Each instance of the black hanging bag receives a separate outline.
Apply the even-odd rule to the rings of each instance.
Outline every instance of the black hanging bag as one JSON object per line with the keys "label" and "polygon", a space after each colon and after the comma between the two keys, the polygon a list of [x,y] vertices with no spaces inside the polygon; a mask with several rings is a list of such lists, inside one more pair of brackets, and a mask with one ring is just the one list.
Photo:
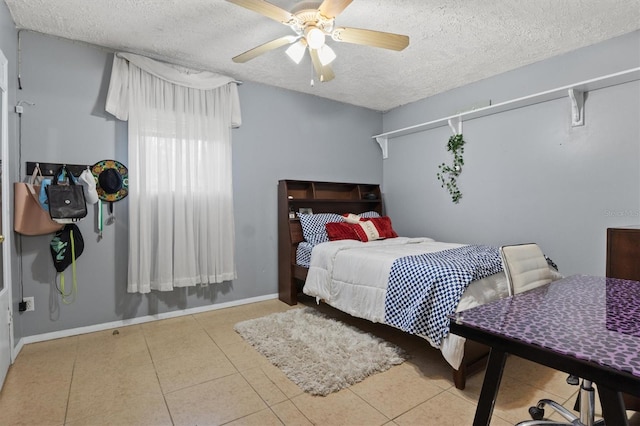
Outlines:
{"label": "black hanging bag", "polygon": [[[50,243],[50,250],[56,271],[60,273],[60,282],[58,290],[62,297],[62,301],[66,304],[72,303],[75,299],[77,292],[76,259],[83,253],[84,247],[84,241],[81,233],[76,224],[66,224],[62,230],[56,232]],[[70,264],[72,267],[72,287],[68,294],[66,291],[64,271]]]}
{"label": "black hanging bag", "polygon": [[49,205],[49,212],[52,220],[64,224],[77,222],[87,216],[87,208],[82,185],[76,184],[75,179],[64,165],[58,171],[54,177],[52,183],[46,187],[46,191]]}
{"label": "black hanging bag", "polygon": [[62,230],[56,232],[50,243],[50,249],[54,265],[57,272],[63,272],[68,266],[73,264],[78,257],[83,253],[84,247],[84,242],[83,237],[77,225],[73,224],[66,224]]}

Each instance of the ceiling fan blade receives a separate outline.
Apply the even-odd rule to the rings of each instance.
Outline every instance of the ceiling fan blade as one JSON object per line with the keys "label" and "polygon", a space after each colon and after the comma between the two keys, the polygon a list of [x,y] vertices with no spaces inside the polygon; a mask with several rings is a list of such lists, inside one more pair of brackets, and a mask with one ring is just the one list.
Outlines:
{"label": "ceiling fan blade", "polygon": [[233,61],[237,63],[244,63],[260,55],[269,51],[294,42],[300,38],[295,36],[291,35],[289,36],[285,36],[268,42],[247,51],[243,53],[232,58]]}
{"label": "ceiling fan blade", "polygon": [[324,0],[318,9],[321,15],[327,18],[334,18],[340,14],[345,8],[351,4],[352,0]]}
{"label": "ceiling fan blade", "polygon": [[334,30],[331,35],[333,39],[340,42],[344,42],[371,46],[400,51],[407,47],[409,43],[409,37],[404,35],[383,32],[363,29],[341,27]]}
{"label": "ceiling fan blade", "polygon": [[327,66],[323,66],[323,72],[320,78],[322,83],[323,82],[327,82],[332,80],[336,77],[330,65],[325,65]]}
{"label": "ceiling fan blade", "polygon": [[318,52],[316,49],[309,49],[310,56],[315,70],[321,82],[327,82],[335,78],[335,75],[330,66],[328,65],[323,66],[320,60]]}
{"label": "ceiling fan blade", "polygon": [[264,0],[226,0],[229,2],[253,11],[279,22],[287,24],[286,23],[293,19],[293,15],[289,12]]}

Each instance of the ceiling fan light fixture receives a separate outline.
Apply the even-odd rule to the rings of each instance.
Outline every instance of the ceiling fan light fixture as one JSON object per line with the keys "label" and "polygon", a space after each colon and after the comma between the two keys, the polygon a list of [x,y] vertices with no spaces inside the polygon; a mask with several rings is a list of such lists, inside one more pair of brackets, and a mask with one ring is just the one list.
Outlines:
{"label": "ceiling fan light fixture", "polygon": [[314,26],[310,26],[305,29],[305,37],[307,41],[308,46],[313,49],[320,49],[325,43],[325,32]]}
{"label": "ceiling fan light fixture", "polygon": [[323,66],[329,65],[331,63],[336,59],[336,55],[334,51],[329,46],[325,44],[319,49],[318,50],[318,56],[320,61]]}
{"label": "ceiling fan light fixture", "polygon": [[306,46],[302,41],[298,41],[298,42],[291,45],[287,48],[285,52],[296,64],[300,63],[303,57],[306,50]]}

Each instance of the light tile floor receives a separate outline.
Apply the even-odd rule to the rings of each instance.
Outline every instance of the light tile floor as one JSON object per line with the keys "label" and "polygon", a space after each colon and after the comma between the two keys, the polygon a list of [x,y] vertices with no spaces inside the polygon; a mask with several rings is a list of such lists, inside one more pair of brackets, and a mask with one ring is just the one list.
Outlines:
{"label": "light tile floor", "polygon": [[[401,346],[411,354],[411,360],[327,397],[315,397],[304,393],[279,370],[245,343],[233,329],[234,323],[291,308],[280,301],[271,300],[258,303],[44,342],[26,345],[10,368],[0,399],[0,425],[329,425],[419,425],[456,426],[471,425],[483,376],[481,372],[470,378],[463,392],[453,386],[450,370],[438,351],[431,348],[422,340],[388,327],[352,318],[324,306],[323,311]],[[491,425],[499,426],[510,425],[528,418],[527,409],[541,397],[551,397],[571,408],[578,389],[565,383],[566,374],[548,369],[515,357],[509,357]],[[640,426],[640,414],[632,417],[632,424]]]}

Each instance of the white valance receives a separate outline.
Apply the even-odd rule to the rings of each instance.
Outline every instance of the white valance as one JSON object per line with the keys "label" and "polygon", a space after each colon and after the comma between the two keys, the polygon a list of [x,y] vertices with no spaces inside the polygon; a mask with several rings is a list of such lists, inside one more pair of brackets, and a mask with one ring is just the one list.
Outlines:
{"label": "white valance", "polygon": [[236,128],[241,125],[241,113],[237,86],[232,78],[224,75],[212,72],[195,70],[173,64],[158,61],[142,56],[129,53],[115,53],[114,58],[111,77],[106,104],[106,111],[112,114],[121,120],[126,121],[129,117],[129,67],[133,66],[172,84],[200,90],[213,90],[226,85],[230,85],[232,100],[232,115],[231,119],[232,127]]}

